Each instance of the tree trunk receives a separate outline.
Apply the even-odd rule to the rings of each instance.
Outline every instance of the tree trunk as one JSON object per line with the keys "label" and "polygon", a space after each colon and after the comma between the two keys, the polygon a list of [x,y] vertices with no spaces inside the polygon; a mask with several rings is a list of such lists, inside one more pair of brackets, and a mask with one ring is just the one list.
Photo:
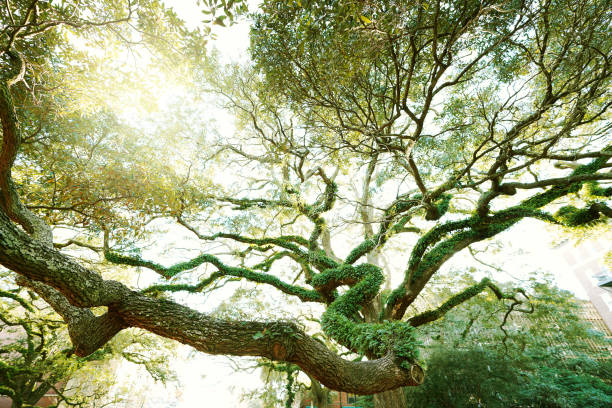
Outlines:
{"label": "tree trunk", "polygon": [[311,388],[310,392],[312,401],[314,406],[318,408],[329,408],[329,402],[328,404],[330,389],[322,386],[320,382],[309,376],[311,380]]}
{"label": "tree trunk", "polygon": [[373,395],[374,407],[377,408],[407,408],[407,403],[403,388],[397,389],[376,394]]}

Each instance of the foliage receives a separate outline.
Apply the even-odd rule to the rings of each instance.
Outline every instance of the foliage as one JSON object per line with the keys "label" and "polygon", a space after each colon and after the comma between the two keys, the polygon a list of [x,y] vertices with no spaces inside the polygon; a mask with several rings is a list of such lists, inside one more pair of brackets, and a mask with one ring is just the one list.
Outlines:
{"label": "foliage", "polygon": [[255,367],[261,369],[261,378],[265,385],[242,395],[242,400],[255,401],[259,402],[260,408],[274,408],[282,406],[289,408],[293,407],[296,397],[296,392],[301,388],[300,384],[296,383],[296,374],[300,371],[297,367],[291,364],[277,363],[266,361],[258,360]]}
{"label": "foliage", "polygon": [[[573,361],[563,361],[550,355],[548,360],[534,360],[518,355],[506,356],[498,351],[472,346],[460,350],[445,348],[433,351],[428,361],[428,378],[422,387],[407,390],[408,407],[515,407],[519,408],[544,407],[601,407],[610,406],[612,386],[604,381],[607,379],[587,370],[574,371],[565,367]],[[594,363],[601,366],[606,365],[607,374],[611,368],[608,360]],[[588,361],[593,366],[593,360]]]}
{"label": "foliage", "polygon": [[[536,308],[532,314],[521,314],[504,321],[496,301],[489,297],[481,297],[450,312],[445,319],[427,327],[432,339],[427,355],[428,377],[421,388],[406,389],[408,407],[584,407],[603,407],[609,405],[612,386],[609,382],[612,363],[609,358],[610,344],[591,328],[588,322],[580,318],[580,306],[569,293],[557,289],[547,280],[531,280],[529,293]],[[460,276],[437,282],[442,291],[454,280],[467,278]],[[589,343],[601,346],[600,352],[591,348]],[[506,326],[504,331],[499,329],[503,322]]]}
{"label": "foliage", "polygon": [[173,346],[145,333],[123,333],[99,350],[83,359],[75,356],[61,318],[33,292],[21,290],[12,283],[5,271],[2,276],[0,295],[0,331],[2,338],[0,345],[0,394],[10,397],[13,401],[13,407],[33,406],[46,394],[53,390],[58,394],[58,401],[73,406],[93,406],[99,403],[116,402],[107,394],[114,383],[112,361],[122,359],[144,367],[154,380],[164,383],[175,380],[175,373],[168,368],[170,358],[173,354]]}
{"label": "foliage", "polygon": [[[41,304],[40,299],[31,291],[24,298],[18,289],[0,290],[0,313],[2,340],[0,351],[0,374],[1,394],[10,397],[13,401],[13,407],[17,407],[34,405],[50,390],[56,390],[60,400],[80,406],[96,396],[84,394],[74,397],[67,395],[64,388],[72,376],[89,360],[96,360],[104,357],[105,352],[101,351],[85,359],[78,359],[71,354],[68,336],[61,329],[61,320],[47,305]],[[3,276],[3,287],[6,287],[6,276]],[[99,390],[95,390],[98,398],[101,394]]]}
{"label": "foliage", "polygon": [[[155,0],[135,2],[92,1],[80,8],[75,3],[5,2],[0,37],[2,148],[0,155],[0,263],[60,294],[53,307],[72,311],[103,327],[104,338],[71,335],[79,350],[96,349],[126,328],[137,326],[189,344],[203,351],[287,360],[336,388],[369,393],[420,382],[418,333],[489,290],[507,312],[532,309],[525,288],[504,288],[488,278],[444,291],[439,307],[423,311],[414,308],[444,266],[471,245],[500,236],[524,220],[567,228],[609,226],[610,172],[609,118],[611,41],[608,32],[610,5],[602,0],[410,1],[264,1],[253,17],[250,66],[221,66],[215,53],[206,56],[204,28],[189,29],[174,13]],[[237,281],[276,290],[280,296],[318,305],[321,317],[314,329],[287,322],[283,310],[261,315],[249,310],[215,320],[179,303],[185,293],[208,294],[238,287]],[[209,23],[225,24],[213,8],[232,18],[235,9],[244,13],[244,2],[206,1]],[[146,275],[144,289],[128,277],[121,283],[99,277],[100,264]],[[320,329],[348,359],[366,357],[372,361],[352,362],[327,352],[311,334]],[[356,378],[391,361],[390,380]],[[323,374],[330,360],[357,370]],[[124,55],[140,55],[137,66],[122,65]],[[63,313],[72,335],[80,323]],[[105,306],[102,316],[94,316],[91,308]],[[500,337],[497,341],[504,349],[510,338]]]}

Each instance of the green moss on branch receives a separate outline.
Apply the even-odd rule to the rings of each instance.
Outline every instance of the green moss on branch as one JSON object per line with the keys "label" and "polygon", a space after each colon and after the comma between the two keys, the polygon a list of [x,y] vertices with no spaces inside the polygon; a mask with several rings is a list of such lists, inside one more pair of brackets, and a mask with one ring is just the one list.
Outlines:
{"label": "green moss on branch", "polygon": [[[167,268],[153,262],[144,260],[139,257],[129,257],[111,253],[106,250],[105,255],[110,262],[127,265],[146,267],[154,270],[167,278],[172,277],[183,271],[189,270],[206,263],[212,264],[218,269],[218,273],[215,278],[223,276],[231,276],[246,279],[253,282],[268,284],[278,289],[287,294],[295,296],[304,301],[322,302],[323,300],[318,292],[310,290],[294,285],[287,284],[275,276],[263,273],[256,272],[247,268],[229,266],[225,264],[218,258],[209,254],[203,254],[191,260],[177,264]],[[188,289],[186,286],[182,289]],[[151,268],[153,265],[155,269]]]}
{"label": "green moss on branch", "polygon": [[[413,249],[402,285],[392,292],[386,302],[386,313],[400,319],[408,306],[416,297],[424,285],[440,266],[455,253],[475,242],[492,237],[499,233],[508,229],[525,217],[532,217],[557,224],[561,222],[567,225],[575,226],[590,222],[599,217],[599,213],[607,214],[610,208],[600,203],[593,203],[589,209],[580,210],[573,208],[566,208],[561,211],[556,218],[541,210],[541,208],[566,195],[580,191],[583,185],[589,181],[571,181],[572,176],[595,173],[606,165],[610,156],[602,156],[585,165],[578,167],[570,174],[567,184],[557,185],[541,193],[536,194],[517,205],[498,212],[490,216],[482,216],[477,213],[467,219],[459,221],[453,221],[434,227],[419,240]],[[453,233],[450,237],[437,244],[436,243],[445,238],[449,233]],[[612,152],[612,145],[603,150]],[[412,293],[408,296],[406,291],[410,288]],[[428,249],[435,244],[434,248]]]}
{"label": "green moss on branch", "polygon": [[388,352],[393,352],[401,367],[409,369],[412,363],[417,357],[417,343],[413,327],[404,322],[362,323],[355,321],[355,317],[361,308],[372,300],[377,294],[384,279],[382,271],[376,266],[369,264],[362,264],[355,266],[344,264],[337,268],[327,270],[312,279],[312,285],[319,290],[326,292],[336,289],[339,285],[351,285],[350,289],[344,294],[336,298],[328,307],[322,317],[321,324],[325,333],[349,349],[370,357],[381,357]]}
{"label": "green moss on branch", "polygon": [[482,281],[465,289],[465,290],[449,299],[436,309],[427,311],[418,315],[411,317],[408,321],[412,326],[416,327],[436,320],[440,318],[453,308],[467,301],[482,292],[487,288],[490,288],[499,300],[504,296],[501,291],[488,278],[484,278]]}

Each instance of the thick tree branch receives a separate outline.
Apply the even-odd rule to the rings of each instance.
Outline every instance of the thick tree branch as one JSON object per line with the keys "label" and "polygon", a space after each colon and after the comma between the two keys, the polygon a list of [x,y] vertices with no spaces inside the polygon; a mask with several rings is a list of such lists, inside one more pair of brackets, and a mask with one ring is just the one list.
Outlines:
{"label": "thick tree branch", "polygon": [[[13,220],[21,225],[25,231],[34,236],[47,245],[52,245],[52,233],[50,228],[40,219],[33,214],[24,206],[19,197],[13,181],[11,177],[11,168],[16,158],[21,142],[21,135],[12,100],[9,84],[13,78],[6,79],[0,76],[0,121],[2,125],[2,149],[0,152],[0,208]],[[17,63],[24,64],[22,60]]]}
{"label": "thick tree branch", "polygon": [[[219,320],[168,300],[151,298],[133,291],[118,282],[104,280],[95,273],[82,267],[72,260],[53,249],[43,246],[11,224],[4,214],[0,213],[0,263],[24,277],[46,283],[61,292],[72,305],[80,307],[108,306],[113,315],[127,327],[139,327],[159,335],[179,341],[206,353],[215,354],[260,356],[276,360],[292,362],[330,388],[361,394],[370,394],[409,385],[419,385],[423,379],[423,371],[415,364],[407,369],[398,365],[392,353],[371,361],[355,362],[344,360],[316,340],[308,336],[293,324],[280,322],[272,323]],[[85,346],[88,336],[82,336],[80,350],[92,350]]]}
{"label": "thick tree branch", "polygon": [[[393,291],[389,298],[384,312],[385,316],[400,320],[409,305],[413,302],[434,273],[449,259],[456,253],[473,243],[492,237],[506,230],[525,217],[535,217],[550,222],[559,223],[555,218],[539,209],[570,193],[579,191],[582,186],[589,178],[581,176],[593,174],[606,165],[609,157],[605,155],[585,165],[580,166],[564,179],[566,183],[555,185],[542,193],[536,194],[517,205],[498,212],[491,216],[482,217],[478,214],[461,221],[452,221],[433,228],[421,238],[413,249],[405,275],[405,279],[399,287]],[[593,209],[598,217],[599,211],[605,214],[606,208],[598,207]],[[450,238],[445,239],[446,234],[453,233]],[[427,249],[437,242],[439,242],[431,250]],[[603,151],[609,151],[612,147],[607,147]]]}
{"label": "thick tree branch", "polygon": [[79,356],[85,356],[92,353],[104,345],[120,331],[126,327],[117,314],[110,310],[106,313],[100,316],[96,316],[88,309],[80,308],[72,305],[63,294],[51,287],[42,283],[20,276],[17,280],[18,284],[32,289],[42,297],[66,322],[71,340],[75,348],[74,353]]}

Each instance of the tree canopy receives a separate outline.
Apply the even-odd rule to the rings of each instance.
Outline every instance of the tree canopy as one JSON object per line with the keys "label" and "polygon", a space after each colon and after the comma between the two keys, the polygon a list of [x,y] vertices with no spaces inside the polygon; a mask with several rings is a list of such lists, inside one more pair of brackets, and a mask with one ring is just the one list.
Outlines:
{"label": "tree canopy", "polygon": [[[433,309],[419,312],[413,307],[432,278],[461,252],[512,229],[518,222],[547,223],[562,228],[583,228],[608,221],[610,214],[610,58],[610,4],[602,0],[476,1],[265,1],[251,16],[251,64],[223,66],[205,47],[206,30],[189,28],[171,11],[156,1],[60,3],[33,0],[5,2],[0,35],[2,150],[0,154],[0,264],[19,275],[21,284],[40,294],[65,320],[77,355],[91,354],[125,328],[138,327],[212,354],[262,357],[293,364],[328,388],[360,394],[375,394],[379,406],[398,407],[397,388],[422,384],[424,373],[418,362],[419,329],[487,290],[512,312],[534,310],[524,289],[504,289],[489,277],[455,289]],[[276,309],[258,315],[243,311],[238,318],[202,313],[182,302],[184,292],[207,295],[237,281],[272,289],[284,298],[312,305],[321,312],[316,328]],[[138,100],[154,105],[156,91],[168,81],[183,89],[171,106],[153,106],[143,123],[130,122],[129,113]],[[110,279],[103,269],[107,266],[153,271],[160,279],[146,287]],[[176,240],[179,228],[190,234],[165,255],[146,250],[163,239]],[[119,61],[141,54],[140,66],[128,68]],[[223,12],[233,16],[234,4],[228,1]],[[320,329],[330,346],[311,333]],[[343,350],[362,358],[343,358]],[[234,128],[221,122],[234,117]],[[107,308],[100,316],[91,308]]]}

